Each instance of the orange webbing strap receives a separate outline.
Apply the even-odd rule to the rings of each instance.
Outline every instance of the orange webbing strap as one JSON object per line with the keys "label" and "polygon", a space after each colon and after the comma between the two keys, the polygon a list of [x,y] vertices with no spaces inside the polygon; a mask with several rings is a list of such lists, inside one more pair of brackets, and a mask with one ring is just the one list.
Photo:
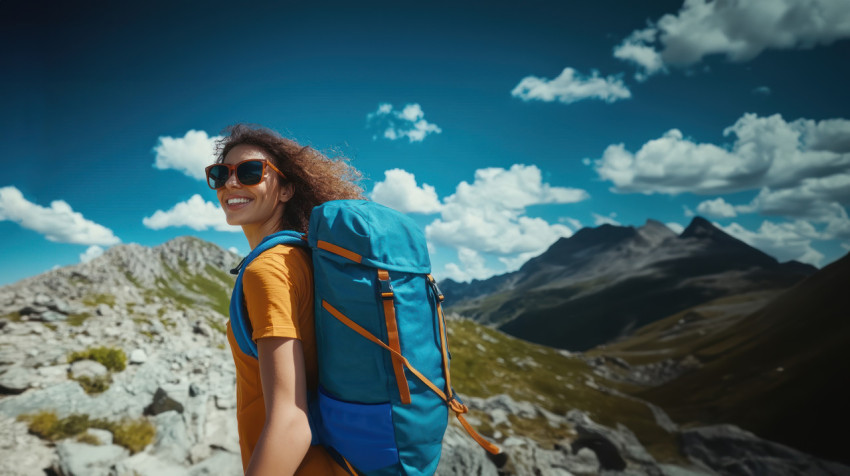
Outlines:
{"label": "orange webbing strap", "polygon": [[452,389],[450,375],[450,370],[448,354],[448,348],[444,315],[443,314],[440,303],[438,301],[437,306],[439,327],[444,373],[448,397],[452,399]]}
{"label": "orange webbing strap", "polygon": [[325,241],[320,240],[316,242],[318,248],[346,258],[359,264],[362,260],[362,256],[358,254],[341,247]]}
{"label": "orange webbing strap", "polygon": [[433,391],[439,395],[443,400],[447,401],[445,393],[411,365],[408,360],[395,350],[390,347],[379,339],[344,315],[326,301],[322,300],[322,306],[333,316],[359,334],[388,351],[395,356],[401,359],[405,367],[415,375]]}
{"label": "orange webbing strap", "polygon": [[391,355],[394,372],[398,386],[400,397],[402,404],[410,404],[411,400],[407,379],[404,373],[404,364],[400,357],[401,353],[400,341],[399,336],[394,305],[394,296],[389,281],[389,275],[388,271],[381,269],[377,269],[378,280],[382,281],[382,290],[385,290],[381,294],[388,338],[389,347],[396,351]]}
{"label": "orange webbing strap", "polygon": [[358,476],[359,474],[350,463],[348,460],[341,455],[339,455],[339,456],[345,464],[347,470],[351,476]]}
{"label": "orange webbing strap", "polygon": [[407,369],[423,382],[427,386],[446,402],[449,407],[454,411],[461,424],[473,439],[487,451],[493,454],[497,454],[501,452],[499,448],[486,440],[477,433],[466,421],[462,414],[468,412],[468,408],[453,397],[447,398],[446,394],[426,377],[413,367],[407,359],[376,337],[340,312],[326,301],[322,299],[322,307],[326,310],[334,317],[359,334],[388,351],[395,356],[401,359]]}

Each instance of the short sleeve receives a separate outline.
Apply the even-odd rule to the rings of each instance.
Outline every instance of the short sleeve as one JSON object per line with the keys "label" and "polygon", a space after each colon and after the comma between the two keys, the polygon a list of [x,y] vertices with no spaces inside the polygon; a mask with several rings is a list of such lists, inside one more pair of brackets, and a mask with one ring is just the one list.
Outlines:
{"label": "short sleeve", "polygon": [[308,279],[309,267],[304,250],[288,248],[281,253],[264,253],[251,262],[245,270],[243,277],[243,291],[249,318],[253,327],[252,340],[267,337],[285,337],[301,339],[299,312],[311,304],[311,289],[306,289]]}

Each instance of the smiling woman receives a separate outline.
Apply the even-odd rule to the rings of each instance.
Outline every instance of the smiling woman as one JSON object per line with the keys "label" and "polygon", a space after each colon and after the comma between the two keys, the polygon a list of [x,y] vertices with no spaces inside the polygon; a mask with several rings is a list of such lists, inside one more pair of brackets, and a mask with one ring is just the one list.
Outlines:
{"label": "smiling woman", "polygon": [[[321,445],[310,446],[311,433],[307,416],[307,393],[317,391],[318,369],[314,326],[312,272],[309,255],[301,248],[278,246],[264,252],[246,267],[242,276],[243,295],[252,330],[251,338],[257,342],[258,356],[254,358],[241,351],[228,324],[227,333],[236,367],[237,381],[237,422],[243,466],[247,474],[347,474]],[[207,182],[215,191],[229,224],[240,226],[253,250],[266,236],[282,230],[293,230],[306,234],[312,208],[329,200],[363,198],[361,188],[356,184],[361,175],[344,160],[329,158],[309,147],[303,147],[264,128],[235,125],[219,143],[217,162],[206,168]]]}

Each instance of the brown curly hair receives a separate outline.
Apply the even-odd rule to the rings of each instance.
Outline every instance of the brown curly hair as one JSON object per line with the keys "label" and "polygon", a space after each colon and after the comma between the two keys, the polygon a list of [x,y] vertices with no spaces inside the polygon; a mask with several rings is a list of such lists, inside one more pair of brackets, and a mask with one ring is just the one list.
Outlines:
{"label": "brown curly hair", "polygon": [[345,199],[364,199],[363,190],[358,184],[362,177],[361,173],[347,162],[346,158],[330,158],[310,146],[302,146],[292,140],[284,138],[276,132],[264,127],[242,124],[236,124],[225,129],[225,136],[217,142],[216,163],[222,162],[230,150],[239,145],[252,145],[262,148],[271,158],[274,164],[284,175],[293,188],[293,196],[286,204],[282,219],[282,229],[296,230],[302,233],[307,233],[311,211],[314,207],[330,200]]}

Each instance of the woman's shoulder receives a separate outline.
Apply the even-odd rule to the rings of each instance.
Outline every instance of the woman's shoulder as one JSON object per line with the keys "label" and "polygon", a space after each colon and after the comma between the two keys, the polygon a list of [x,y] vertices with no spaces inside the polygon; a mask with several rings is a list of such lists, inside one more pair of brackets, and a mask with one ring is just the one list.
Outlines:
{"label": "woman's shoulder", "polygon": [[313,272],[310,257],[308,251],[304,248],[296,246],[290,246],[280,245],[267,250],[251,261],[245,269],[245,273],[256,275],[274,274],[278,275],[282,273],[287,276],[300,275]]}

